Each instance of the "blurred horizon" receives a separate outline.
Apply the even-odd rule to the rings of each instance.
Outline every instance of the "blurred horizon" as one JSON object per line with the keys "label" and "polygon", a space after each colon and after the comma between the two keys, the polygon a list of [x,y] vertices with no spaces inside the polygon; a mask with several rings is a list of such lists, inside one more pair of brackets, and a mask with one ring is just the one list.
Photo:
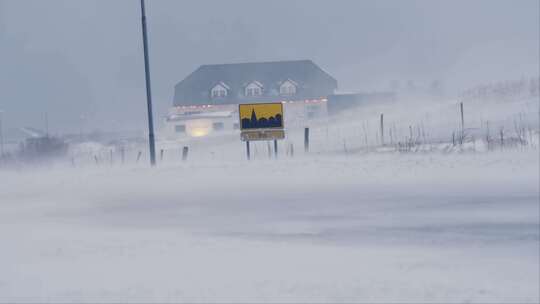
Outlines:
{"label": "blurred horizon", "polygon": [[[413,81],[419,83],[441,82],[448,96],[453,96],[472,86],[492,82],[539,76],[539,1],[457,1],[439,2],[414,0],[402,1],[271,1],[256,10],[252,1],[147,1],[151,70],[156,127],[172,102],[173,86],[202,64],[310,59],[338,80],[339,91],[363,91],[390,90],[391,83]],[[146,106],[139,1],[129,0],[105,1],[72,1],[64,0],[32,1],[0,0],[0,103],[5,128],[31,127],[45,129],[46,122],[51,133],[134,130],[144,132],[146,125]]]}

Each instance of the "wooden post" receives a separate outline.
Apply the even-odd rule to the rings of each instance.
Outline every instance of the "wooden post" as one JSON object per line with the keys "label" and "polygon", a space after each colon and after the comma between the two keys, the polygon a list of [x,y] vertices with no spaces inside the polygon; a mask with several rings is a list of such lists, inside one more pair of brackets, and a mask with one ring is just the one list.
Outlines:
{"label": "wooden post", "polygon": [[304,150],[306,153],[309,152],[309,129],[307,126],[304,131]]}
{"label": "wooden post", "polygon": [[248,141],[246,141],[246,148],[247,160],[250,160],[250,142]]}
{"label": "wooden post", "polygon": [[380,115],[380,133],[381,145],[384,146],[384,117],[382,113]]}
{"label": "wooden post", "polygon": [[460,102],[460,106],[461,120],[461,125],[463,131],[464,128],[464,115],[463,102]]}
{"label": "wooden post", "polygon": [[464,129],[464,115],[463,102],[460,102],[460,106],[461,122],[461,129],[460,144],[463,144],[465,132]]}
{"label": "wooden post", "polygon": [[489,151],[491,147],[490,146],[490,136],[489,121],[487,121],[486,124],[486,142],[488,151]]}
{"label": "wooden post", "polygon": [[363,127],[364,137],[366,149],[366,151],[370,150],[368,148],[368,138],[366,127],[366,123],[364,122],[362,126]]}
{"label": "wooden post", "polygon": [[504,146],[504,129],[505,128],[501,127],[500,132],[500,136],[501,150]]}
{"label": "wooden post", "polygon": [[121,155],[121,163],[124,164],[125,160],[125,148],[123,147],[122,146],[120,151]]}
{"label": "wooden post", "polygon": [[274,156],[277,160],[278,154],[278,145],[277,140],[274,140]]}
{"label": "wooden post", "polygon": [[188,152],[189,150],[188,146],[184,146],[182,150],[182,161],[186,161],[188,156]]}

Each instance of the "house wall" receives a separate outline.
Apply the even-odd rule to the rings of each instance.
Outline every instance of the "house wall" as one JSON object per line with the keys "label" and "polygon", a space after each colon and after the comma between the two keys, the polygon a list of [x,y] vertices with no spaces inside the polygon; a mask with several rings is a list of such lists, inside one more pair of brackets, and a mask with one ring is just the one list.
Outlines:
{"label": "house wall", "polygon": [[[161,138],[170,140],[194,137],[217,136],[221,134],[231,134],[239,131],[238,104],[231,104],[227,105],[188,106],[178,107],[174,107],[170,109],[168,117],[163,123],[159,136]],[[314,99],[312,100],[290,101],[283,102],[284,108],[284,121],[285,129],[303,128],[308,125],[311,121],[328,117],[327,99]]]}

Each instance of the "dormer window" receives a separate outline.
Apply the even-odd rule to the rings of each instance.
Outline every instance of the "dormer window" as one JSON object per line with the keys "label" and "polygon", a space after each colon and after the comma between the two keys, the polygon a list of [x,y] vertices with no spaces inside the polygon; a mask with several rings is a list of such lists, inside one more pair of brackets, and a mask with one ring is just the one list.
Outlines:
{"label": "dormer window", "polygon": [[292,95],[296,94],[297,84],[297,83],[289,79],[285,81],[280,85],[280,94],[283,95]]}
{"label": "dormer window", "polygon": [[214,98],[226,97],[230,88],[224,83],[222,82],[220,82],[214,86],[211,90],[211,97]]}
{"label": "dormer window", "polygon": [[245,87],[245,96],[261,96],[262,94],[263,86],[260,82],[256,81],[254,81],[250,83]]}

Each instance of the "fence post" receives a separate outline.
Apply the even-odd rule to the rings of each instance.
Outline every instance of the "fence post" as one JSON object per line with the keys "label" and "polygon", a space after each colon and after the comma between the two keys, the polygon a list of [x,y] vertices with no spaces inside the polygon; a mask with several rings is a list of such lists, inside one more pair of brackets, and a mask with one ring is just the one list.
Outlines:
{"label": "fence post", "polygon": [[125,148],[123,147],[122,146],[120,151],[121,155],[121,163],[124,164],[125,160]]}
{"label": "fence post", "polygon": [[189,150],[188,146],[184,146],[182,150],[182,161],[186,161],[188,156],[188,152]]}
{"label": "fence post", "polygon": [[274,156],[277,160],[278,154],[278,145],[277,140],[274,140]]}
{"label": "fence post", "polygon": [[462,146],[464,139],[465,134],[464,127],[464,113],[463,102],[460,102],[460,106],[461,120],[461,130],[460,143]]}
{"label": "fence post", "polygon": [[293,157],[294,157],[294,147],[292,142],[290,145],[290,156]]}
{"label": "fence post", "polygon": [[489,121],[486,121],[486,138],[487,150],[489,151],[491,149],[490,142],[491,141],[490,136]]}
{"label": "fence post", "polygon": [[246,141],[246,150],[247,160],[250,160],[250,142],[248,141]]}
{"label": "fence post", "polygon": [[504,129],[505,128],[501,127],[500,132],[500,137],[501,149],[505,148],[504,147]]}
{"label": "fence post", "polygon": [[307,126],[304,131],[304,150],[306,153],[309,152],[309,129]]}
{"label": "fence post", "polygon": [[463,131],[464,128],[464,115],[463,102],[460,102],[460,106],[461,120],[461,125]]}
{"label": "fence post", "polygon": [[139,151],[137,156],[136,163],[138,163],[142,155],[142,153],[143,152]]}
{"label": "fence post", "polygon": [[384,117],[382,112],[380,115],[380,131],[381,145],[384,146]]}
{"label": "fence post", "polygon": [[164,149],[160,149],[160,161],[163,161],[164,151]]}

